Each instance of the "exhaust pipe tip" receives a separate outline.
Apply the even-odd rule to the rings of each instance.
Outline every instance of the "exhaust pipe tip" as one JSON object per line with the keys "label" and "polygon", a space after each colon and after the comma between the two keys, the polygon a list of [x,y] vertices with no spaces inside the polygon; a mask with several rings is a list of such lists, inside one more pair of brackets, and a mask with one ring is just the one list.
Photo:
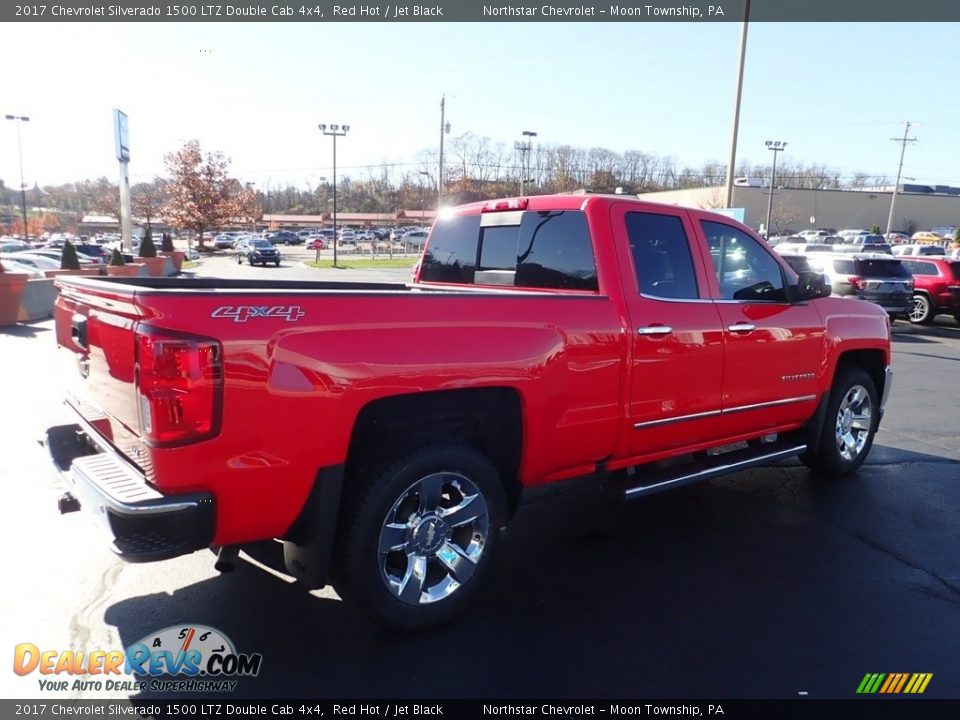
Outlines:
{"label": "exhaust pipe tip", "polygon": [[239,553],[239,548],[236,546],[223,546],[219,548],[214,566],[216,571],[222,573],[232,572],[235,568]]}

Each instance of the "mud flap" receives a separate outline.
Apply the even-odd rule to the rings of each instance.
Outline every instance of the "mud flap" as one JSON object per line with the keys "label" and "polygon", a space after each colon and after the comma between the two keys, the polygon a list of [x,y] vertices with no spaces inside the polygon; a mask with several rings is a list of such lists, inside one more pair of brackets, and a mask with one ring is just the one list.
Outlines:
{"label": "mud flap", "polygon": [[319,471],[310,494],[300,514],[283,540],[283,554],[286,571],[302,585],[311,590],[324,587],[327,583],[337,525],[344,474],[344,465],[325,467]]}

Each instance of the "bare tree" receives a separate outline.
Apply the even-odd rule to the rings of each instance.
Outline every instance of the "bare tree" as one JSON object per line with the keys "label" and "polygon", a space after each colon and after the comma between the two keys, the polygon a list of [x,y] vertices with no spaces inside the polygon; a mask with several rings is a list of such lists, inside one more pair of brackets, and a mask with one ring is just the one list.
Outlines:
{"label": "bare tree", "polygon": [[774,205],[771,215],[771,224],[774,228],[776,233],[779,234],[788,229],[801,218],[802,214],[797,207],[783,203]]}
{"label": "bare tree", "polygon": [[144,219],[148,228],[152,228],[152,220],[157,218],[168,201],[165,180],[156,179],[151,183],[141,183],[135,186],[131,190],[132,207],[134,215]]}

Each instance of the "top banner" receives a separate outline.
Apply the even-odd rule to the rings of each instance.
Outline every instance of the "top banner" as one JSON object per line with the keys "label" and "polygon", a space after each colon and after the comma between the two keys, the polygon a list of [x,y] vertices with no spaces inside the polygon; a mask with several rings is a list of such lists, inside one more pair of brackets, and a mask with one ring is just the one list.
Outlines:
{"label": "top banner", "polygon": [[419,3],[401,2],[334,3],[323,0],[300,2],[151,2],[147,0],[129,0],[125,2],[92,0],[64,0],[60,2],[3,5],[0,9],[0,22],[414,22],[741,22],[747,17],[750,22],[960,22],[960,3],[955,0],[754,0],[713,0],[709,2],[635,2],[586,1],[546,2],[451,0]]}

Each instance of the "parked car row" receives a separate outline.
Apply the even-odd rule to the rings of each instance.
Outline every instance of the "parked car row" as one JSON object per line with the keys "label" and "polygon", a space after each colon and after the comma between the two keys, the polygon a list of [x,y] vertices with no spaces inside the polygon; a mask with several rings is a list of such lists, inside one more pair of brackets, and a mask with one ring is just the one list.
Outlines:
{"label": "parked car row", "polygon": [[821,272],[836,296],[857,298],[878,304],[894,318],[903,317],[916,324],[930,324],[938,314],[950,314],[960,325],[960,259],[949,258],[941,254],[921,254],[861,252],[848,253],[819,250],[814,242],[795,249],[781,244],[775,248],[789,265],[797,272],[813,270]]}

